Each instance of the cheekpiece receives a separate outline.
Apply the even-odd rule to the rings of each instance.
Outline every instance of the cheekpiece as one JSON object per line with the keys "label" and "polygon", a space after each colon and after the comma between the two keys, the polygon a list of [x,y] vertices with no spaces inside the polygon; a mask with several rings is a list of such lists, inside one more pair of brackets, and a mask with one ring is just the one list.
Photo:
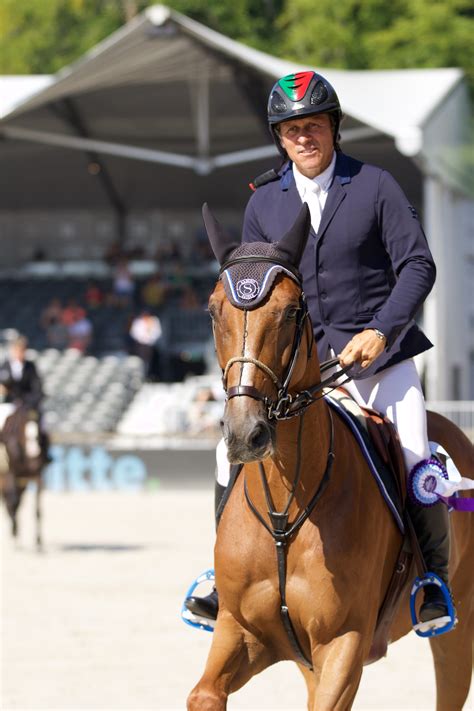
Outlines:
{"label": "cheekpiece", "polygon": [[[291,265],[285,266],[288,257],[276,248],[275,244],[263,242],[255,242],[241,245],[233,251],[227,263],[223,265],[221,272],[221,278],[227,297],[232,304],[240,309],[251,310],[259,306],[271,289],[278,274],[284,274],[293,279],[297,284],[301,282],[291,269]],[[235,259],[238,263],[232,263]]]}

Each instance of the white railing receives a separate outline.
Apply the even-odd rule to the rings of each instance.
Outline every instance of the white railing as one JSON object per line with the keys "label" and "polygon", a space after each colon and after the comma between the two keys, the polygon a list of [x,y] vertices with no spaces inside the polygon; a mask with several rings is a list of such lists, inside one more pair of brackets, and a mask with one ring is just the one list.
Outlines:
{"label": "white railing", "polygon": [[437,412],[446,417],[463,430],[468,437],[472,440],[474,439],[474,401],[427,401],[427,409]]}

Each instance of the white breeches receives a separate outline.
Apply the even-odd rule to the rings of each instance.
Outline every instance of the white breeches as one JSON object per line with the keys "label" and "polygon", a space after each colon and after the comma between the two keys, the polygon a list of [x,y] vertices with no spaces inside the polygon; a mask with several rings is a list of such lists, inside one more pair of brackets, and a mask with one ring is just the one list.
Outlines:
{"label": "white breeches", "polygon": [[420,461],[431,456],[427,433],[426,411],[424,398],[418,373],[413,359],[409,359],[392,366],[369,378],[346,383],[344,387],[359,405],[375,409],[383,414],[394,424],[399,436],[408,473]]}
{"label": "white breeches", "polygon": [[[426,412],[424,398],[419,378],[413,358],[394,365],[371,377],[347,383],[343,386],[359,405],[375,409],[385,415],[396,427],[402,447],[408,473],[419,461],[431,457],[427,433]],[[222,438],[216,448],[217,471],[216,476],[219,484],[226,486],[229,480],[230,470],[225,442]]]}

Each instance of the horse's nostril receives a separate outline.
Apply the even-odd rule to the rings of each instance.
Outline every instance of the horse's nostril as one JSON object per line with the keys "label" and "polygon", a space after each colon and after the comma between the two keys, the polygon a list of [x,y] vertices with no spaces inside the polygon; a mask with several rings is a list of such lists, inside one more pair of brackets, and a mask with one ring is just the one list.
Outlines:
{"label": "horse's nostril", "polygon": [[270,432],[268,428],[265,424],[259,423],[261,424],[256,425],[251,433],[248,438],[249,444],[252,449],[260,449],[264,447],[269,444],[270,438]]}

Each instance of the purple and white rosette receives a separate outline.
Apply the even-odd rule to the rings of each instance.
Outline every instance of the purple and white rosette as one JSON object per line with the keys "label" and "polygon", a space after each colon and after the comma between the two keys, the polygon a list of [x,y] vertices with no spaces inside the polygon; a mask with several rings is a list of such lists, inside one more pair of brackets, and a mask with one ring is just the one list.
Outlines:
{"label": "purple and white rosette", "polygon": [[438,458],[432,457],[417,463],[408,476],[408,493],[413,502],[424,507],[431,507],[440,501],[444,503],[451,509],[462,511],[474,511],[474,498],[461,498],[456,495],[458,491],[474,489],[474,480],[462,477],[458,474],[455,480],[450,480],[446,467]]}

